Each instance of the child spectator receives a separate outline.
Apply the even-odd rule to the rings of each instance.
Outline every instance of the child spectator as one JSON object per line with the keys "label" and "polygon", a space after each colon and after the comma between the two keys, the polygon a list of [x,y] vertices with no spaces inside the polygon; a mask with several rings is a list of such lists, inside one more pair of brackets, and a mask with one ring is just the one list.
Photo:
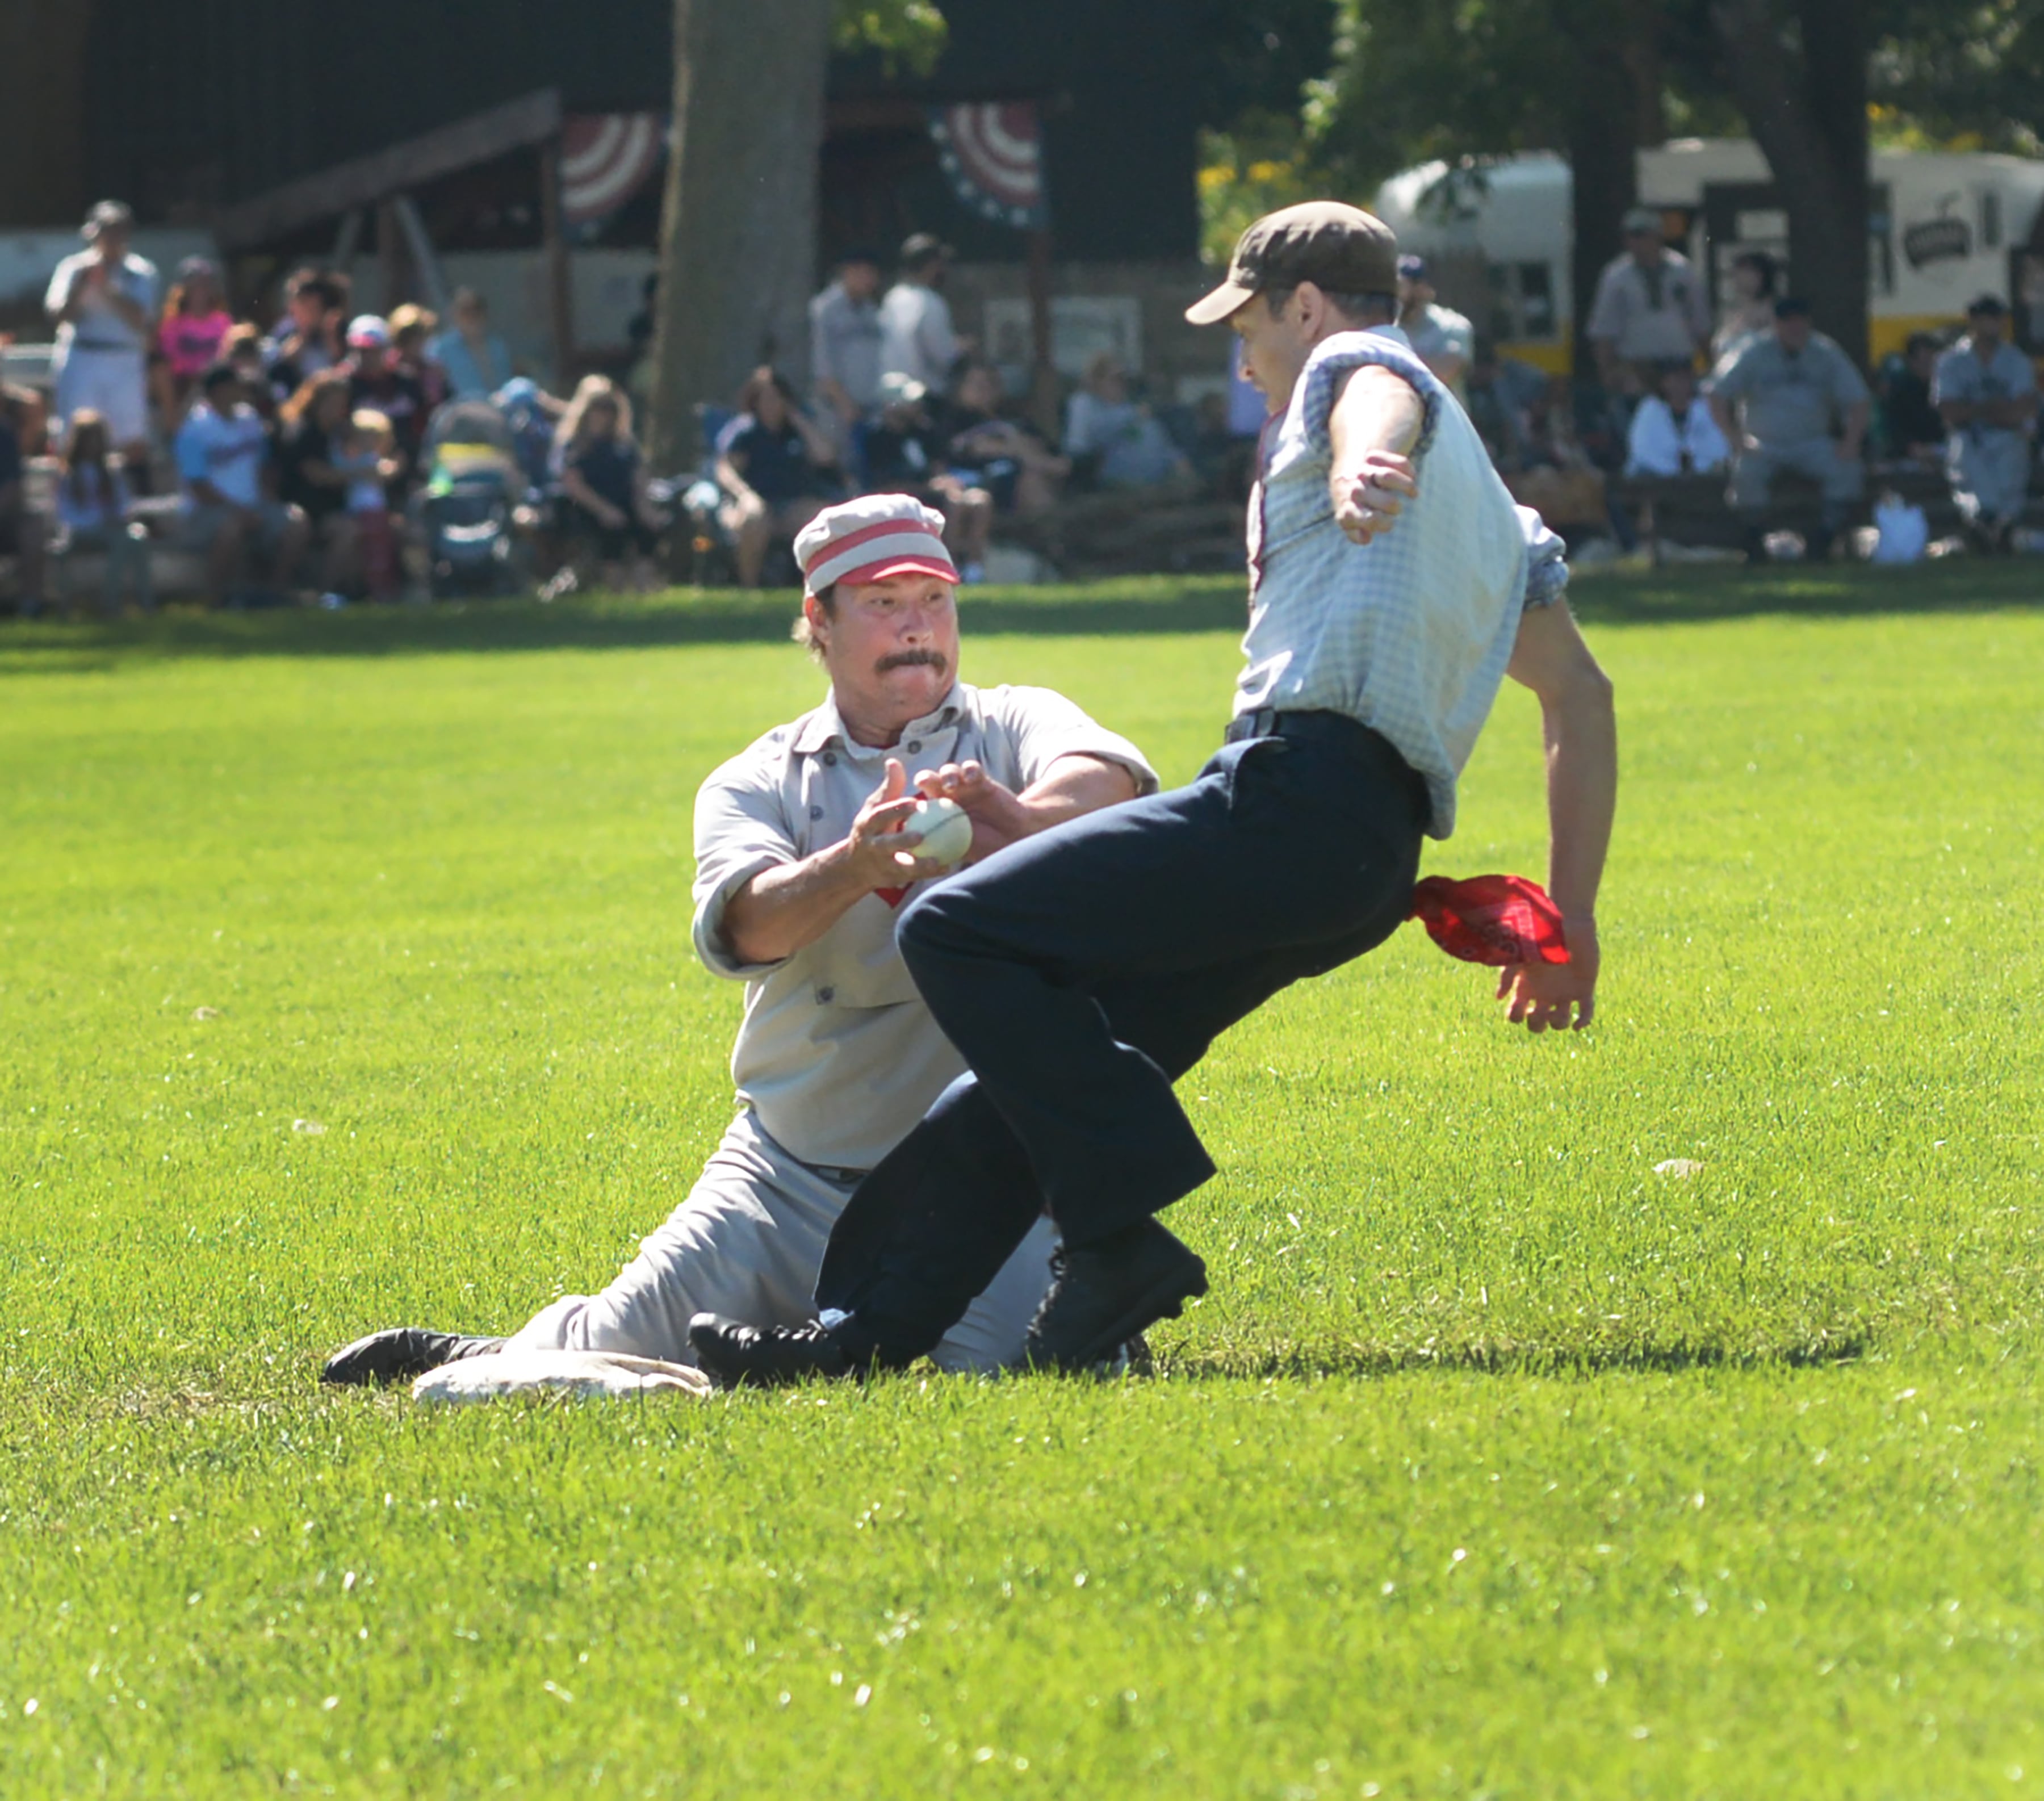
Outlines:
{"label": "child spectator", "polygon": [[659,524],[645,494],[643,464],[632,436],[630,402],[610,378],[594,374],[583,379],[556,430],[553,470],[560,492],[556,523],[571,551],[594,546],[602,585],[615,589],[624,586],[624,562],[632,556],[632,585],[645,593],[659,585],[651,563]]}
{"label": "child spectator", "polygon": [[390,327],[382,317],[362,314],[352,321],[346,336],[350,355],[343,367],[350,377],[351,402],[355,411],[367,408],[382,413],[390,422],[402,466],[402,479],[409,483],[422,445],[430,409],[425,390],[417,380],[401,367],[394,355]]}
{"label": "child spectator", "polygon": [[762,586],[767,555],[775,541],[792,544],[794,537],[842,489],[833,444],[803,412],[793,389],[778,371],[762,367],[748,378],[740,396],[740,410],[718,436],[717,474],[727,498],[720,514],[725,528],[735,536],[740,583],[751,588]]}
{"label": "child spectator", "polygon": [[432,356],[430,348],[439,324],[438,317],[427,308],[406,302],[393,310],[389,319],[393,359],[398,369],[416,382],[426,396],[428,417],[448,397],[451,387],[445,371]]}
{"label": "child spectator", "polygon": [[70,559],[81,554],[98,554],[103,557],[102,610],[108,618],[119,616],[123,587],[132,587],[136,604],[144,612],[155,610],[147,528],[129,517],[133,497],[113,450],[110,432],[106,417],[90,409],[80,409],[71,417],[55,499],[59,534],[53,549],[63,589]]}
{"label": "child spectator", "polygon": [[157,358],[152,368],[158,417],[167,432],[174,433],[205,371],[221,357],[234,321],[222,304],[222,290],[217,269],[204,257],[193,256],[179,265],[177,281],[169,291],[156,335]]}
{"label": "child spectator", "polygon": [[514,371],[508,348],[502,338],[490,331],[487,304],[474,290],[463,287],[454,293],[450,306],[453,328],[433,337],[428,348],[431,357],[444,370],[452,397],[460,400],[486,399],[513,378]]}
{"label": "child spectator", "polygon": [[208,596],[215,601],[239,600],[244,592],[235,586],[244,551],[252,547],[271,551],[271,573],[275,590],[283,590],[305,546],[308,527],[303,514],[275,497],[267,427],[244,394],[239,376],[230,364],[220,363],[206,371],[200,393],[177,435],[175,448],[177,467],[185,484],[183,536],[189,547],[207,558]]}
{"label": "child spectator", "polygon": [[311,540],[324,550],[323,583],[328,591],[352,591],[361,573],[359,537],[348,505],[351,477],[336,467],[340,440],[352,428],[348,376],[340,369],[331,369],[312,378],[279,409],[275,447],[279,498],[305,514]]}
{"label": "child spectator", "polygon": [[266,347],[256,326],[246,323],[232,325],[223,341],[221,358],[232,367],[242,382],[244,392],[250,404],[267,421],[276,417],[280,397],[273,386],[267,365]]}
{"label": "child spectator", "polygon": [[345,506],[359,545],[371,599],[393,599],[400,587],[400,573],[387,488],[402,473],[390,420],[379,412],[367,408],[354,411],[336,448],[332,467],[347,482]]}

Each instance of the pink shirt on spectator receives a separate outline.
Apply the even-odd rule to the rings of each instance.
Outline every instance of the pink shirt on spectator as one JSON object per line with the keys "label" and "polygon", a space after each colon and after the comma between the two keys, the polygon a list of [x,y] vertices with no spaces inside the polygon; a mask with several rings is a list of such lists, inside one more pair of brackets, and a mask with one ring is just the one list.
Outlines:
{"label": "pink shirt on spectator", "polygon": [[174,314],[163,318],[158,333],[158,346],[173,373],[182,378],[196,378],[218,359],[224,340],[234,324],[231,314],[217,309],[212,313],[198,316]]}

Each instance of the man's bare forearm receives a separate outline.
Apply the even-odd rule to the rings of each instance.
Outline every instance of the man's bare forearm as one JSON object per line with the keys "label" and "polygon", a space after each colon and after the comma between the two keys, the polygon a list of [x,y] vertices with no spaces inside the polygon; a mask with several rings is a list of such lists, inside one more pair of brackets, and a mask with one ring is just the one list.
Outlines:
{"label": "man's bare forearm", "polygon": [[1138,790],[1135,778],[1123,764],[1087,755],[1073,754],[1055,759],[1041,778],[1017,797],[1020,805],[1031,819],[1031,831],[1038,832],[1067,820],[1135,798]]}
{"label": "man's bare forearm", "polygon": [[1548,888],[1565,919],[1593,920],[1615,817],[1618,771],[1616,724],[1610,682],[1592,665],[1543,701],[1550,839]]}
{"label": "man's bare forearm", "polygon": [[1331,486],[1354,481],[1362,474],[1366,458],[1377,451],[1406,455],[1417,442],[1425,420],[1424,402],[1412,385],[1389,369],[1367,364],[1354,371],[1330,413]]}
{"label": "man's bare forearm", "polygon": [[782,961],[817,940],[872,889],[852,865],[851,841],[848,838],[793,863],[771,867],[751,879],[728,901],[722,923],[723,935],[735,956],[744,964],[766,964]]}

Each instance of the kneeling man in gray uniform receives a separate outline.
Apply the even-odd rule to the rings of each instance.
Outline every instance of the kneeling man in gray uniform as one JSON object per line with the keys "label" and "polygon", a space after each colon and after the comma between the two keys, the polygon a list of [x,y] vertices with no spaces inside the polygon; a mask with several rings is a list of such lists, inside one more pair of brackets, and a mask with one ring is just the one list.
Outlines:
{"label": "kneeling man in gray uniform", "polygon": [[[686,1332],[692,1315],[711,1311],[793,1326],[812,1317],[817,1272],[836,1219],[866,1173],[894,1148],[966,1067],[919,996],[894,943],[895,920],[905,900],[949,871],[914,854],[921,839],[903,827],[922,794],[954,799],[973,822],[972,861],[1080,815],[1156,791],[1156,777],[1138,750],[1055,692],[1028,687],[975,688],[960,682],[955,569],[942,540],[943,516],[905,496],[874,496],[826,510],[797,541],[806,587],[799,631],[831,678],[823,705],[767,735],[709,777],[697,799],[694,944],[710,971],[746,984],[746,1006],[732,1060],[741,1108],[690,1196],[601,1293],[557,1300],[508,1341],[404,1327],[371,1334],[333,1356],[322,1379],[345,1384],[409,1379],[450,1361],[503,1348],[598,1350],[694,1363]],[[950,1370],[991,1369],[1013,1361],[1051,1281],[1054,1228],[1039,1220],[932,1354]]]}

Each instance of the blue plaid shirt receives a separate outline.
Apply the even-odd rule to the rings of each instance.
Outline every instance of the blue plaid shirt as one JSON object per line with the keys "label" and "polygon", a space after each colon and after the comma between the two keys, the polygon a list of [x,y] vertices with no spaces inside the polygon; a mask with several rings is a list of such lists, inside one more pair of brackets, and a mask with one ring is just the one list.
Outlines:
{"label": "blue plaid shirt", "polygon": [[[1356,718],[1386,737],[1429,785],[1432,836],[1446,839],[1454,831],[1457,781],[1500,685],[1524,609],[1560,600],[1568,579],[1562,544],[1531,510],[1516,505],[1491,464],[1481,438],[1452,394],[1422,364],[1395,326],[1339,334],[1316,347],[1285,412],[1266,428],[1262,471],[1250,507],[1251,618],[1235,711],[1330,709]],[[1422,433],[1412,455],[1420,494],[1405,505],[1393,530],[1366,547],[1351,543],[1335,522],[1328,482],[1332,455],[1327,421],[1344,376],[1365,364],[1387,367],[1412,385],[1426,408]]]}

